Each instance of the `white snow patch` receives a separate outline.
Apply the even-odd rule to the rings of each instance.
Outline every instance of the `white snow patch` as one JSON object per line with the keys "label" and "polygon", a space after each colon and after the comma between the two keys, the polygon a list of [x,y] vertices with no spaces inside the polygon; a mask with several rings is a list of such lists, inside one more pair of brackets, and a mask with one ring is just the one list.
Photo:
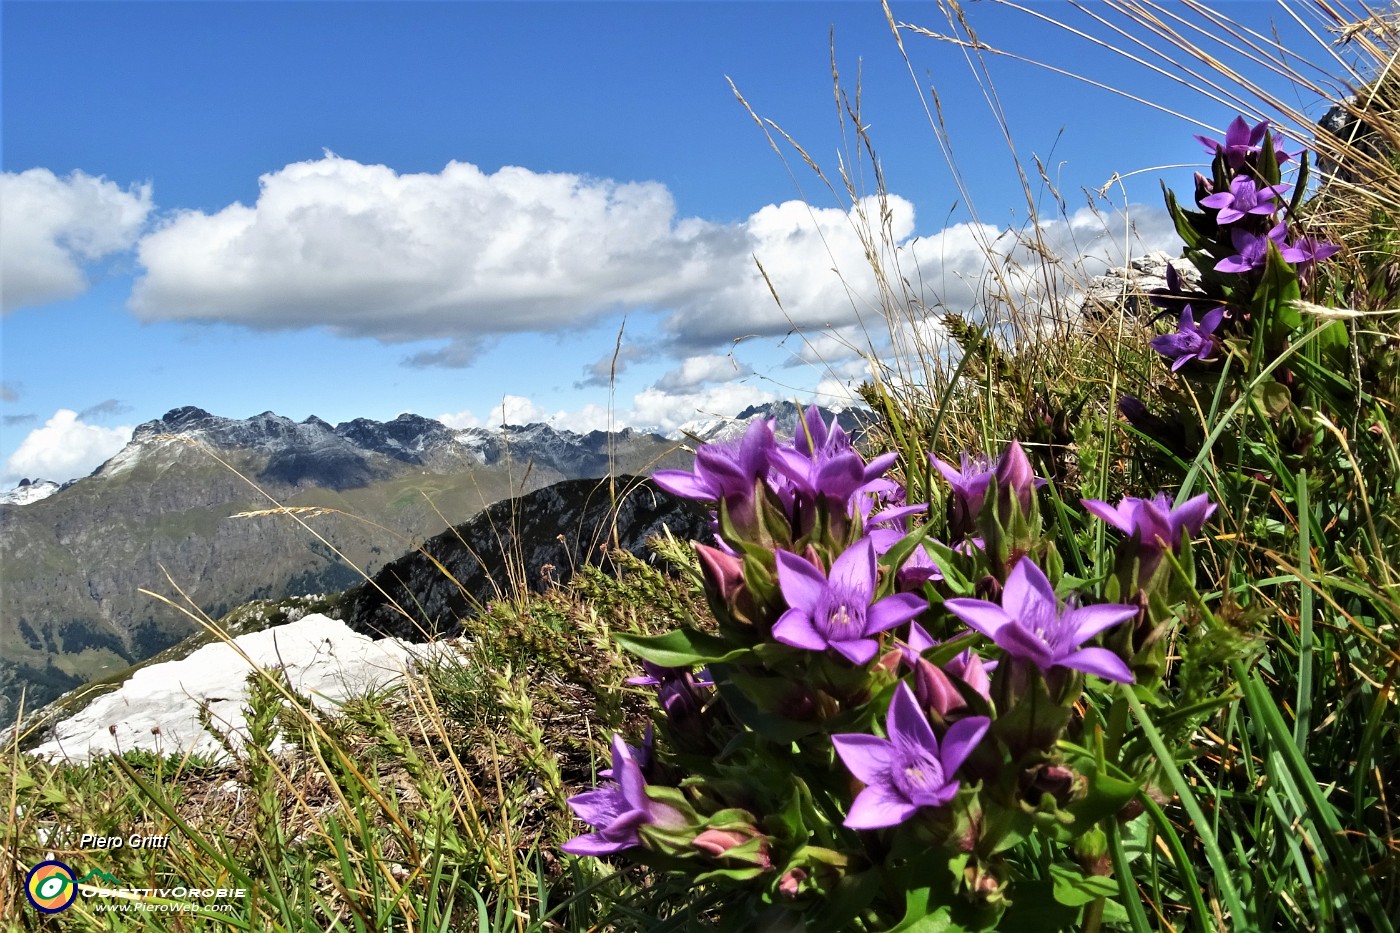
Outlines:
{"label": "white snow patch", "polygon": [[48,480],[38,480],[26,485],[17,486],[12,489],[0,492],[0,504],[25,505],[42,500],[59,491],[59,484]]}
{"label": "white snow patch", "polygon": [[100,698],[55,728],[52,739],[30,751],[37,756],[83,762],[102,754],[141,749],[174,755],[193,753],[226,758],[222,746],[199,725],[197,714],[202,703],[208,706],[213,722],[234,738],[235,747],[247,737],[243,710],[251,661],[266,669],[283,668],[293,689],[310,696],[322,709],[399,679],[411,663],[413,649],[421,652],[425,646],[409,646],[395,639],[374,640],[349,629],[343,622],[320,615],[309,615],[300,620],[233,640],[249,660],[225,642],[202,647],[184,659],[152,665],[138,670],[121,688]]}

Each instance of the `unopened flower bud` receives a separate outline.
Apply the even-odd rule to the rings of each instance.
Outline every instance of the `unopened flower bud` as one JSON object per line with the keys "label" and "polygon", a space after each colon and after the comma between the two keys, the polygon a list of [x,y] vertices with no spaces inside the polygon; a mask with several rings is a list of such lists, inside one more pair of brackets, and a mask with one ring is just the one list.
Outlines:
{"label": "unopened flower bud", "polygon": [[784,873],[779,880],[777,887],[779,895],[789,900],[796,899],[802,892],[802,888],[810,875],[805,868],[795,867]]}
{"label": "unopened flower bud", "polygon": [[1016,441],[1012,441],[1006,448],[998,462],[996,472],[999,511],[1004,521],[1009,511],[1009,503],[1013,495],[1017,501],[1022,515],[1029,513],[1034,492],[1038,482],[1031,464],[1022,447]]}
{"label": "unopened flower bud", "polygon": [[717,548],[697,543],[695,548],[707,586],[715,592],[725,604],[731,604],[739,590],[744,586],[742,563],[740,559]]}
{"label": "unopened flower bud", "polygon": [[1025,799],[1032,805],[1038,805],[1043,796],[1048,794],[1054,801],[1057,807],[1062,807],[1083,796],[1085,788],[1085,779],[1071,768],[1056,764],[1039,765],[1022,775]]}
{"label": "unopened flower bud", "polygon": [[927,660],[920,658],[914,664],[914,692],[920,706],[929,713],[941,720],[946,721],[952,713],[965,709],[968,705],[946,672]]}
{"label": "unopened flower bud", "polygon": [[708,829],[696,836],[692,844],[702,852],[714,858],[722,858],[728,856],[734,849],[758,839],[757,851],[743,858],[743,862],[770,870],[772,863],[767,839],[750,826],[739,829]]}
{"label": "unopened flower bud", "polygon": [[1094,826],[1073,842],[1073,848],[1080,865],[1088,875],[1107,876],[1112,873],[1111,860],[1108,855],[1107,835],[1100,827]]}

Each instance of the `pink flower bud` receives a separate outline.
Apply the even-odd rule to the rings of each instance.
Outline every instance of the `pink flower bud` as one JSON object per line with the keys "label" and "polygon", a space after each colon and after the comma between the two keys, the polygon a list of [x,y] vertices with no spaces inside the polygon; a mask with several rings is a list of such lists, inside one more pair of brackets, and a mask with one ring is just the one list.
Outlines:
{"label": "pink flower bud", "polygon": [[760,840],[757,853],[741,859],[765,869],[771,868],[772,864],[767,839],[750,826],[739,829],[708,829],[696,836],[691,843],[700,851],[714,858],[721,858],[726,856],[734,849],[756,839]]}
{"label": "pink flower bud", "polygon": [[948,675],[942,669],[920,657],[914,665],[914,687],[916,697],[923,708],[940,719],[946,721],[950,714],[966,708],[966,703]]}
{"label": "pink flower bud", "polygon": [[803,884],[809,876],[808,872],[800,867],[795,867],[783,874],[778,883],[778,893],[783,897],[789,899],[795,899],[800,895]]}
{"label": "pink flower bud", "polygon": [[1014,495],[1018,502],[1022,514],[1028,513],[1037,483],[1033,468],[1028,458],[1018,442],[1012,441],[1006,448],[998,462],[996,470],[996,476],[998,491],[999,507],[1004,508],[1008,506],[1010,497]]}
{"label": "pink flower bud", "polygon": [[742,562],[739,558],[707,545],[696,544],[695,548],[707,584],[712,587],[726,604],[732,604],[737,593],[744,585]]}

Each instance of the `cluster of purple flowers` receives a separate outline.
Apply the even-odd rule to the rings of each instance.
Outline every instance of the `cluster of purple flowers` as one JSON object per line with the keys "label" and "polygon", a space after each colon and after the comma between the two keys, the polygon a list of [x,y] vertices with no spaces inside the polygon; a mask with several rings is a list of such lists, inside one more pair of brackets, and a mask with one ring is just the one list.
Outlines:
{"label": "cluster of purple flowers", "polygon": [[[1280,250],[1285,261],[1302,267],[1335,254],[1340,248],[1291,231],[1282,219],[1288,208],[1278,199],[1293,186],[1284,183],[1266,184],[1262,180],[1277,174],[1278,167],[1297,155],[1285,152],[1280,141],[1272,138],[1267,119],[1252,126],[1242,117],[1236,117],[1229,126],[1223,142],[1204,137],[1197,137],[1216,158],[1223,172],[1217,171],[1215,180],[1197,177],[1198,205],[1215,211],[1215,223],[1222,228],[1229,227],[1230,242],[1236,253],[1220,259],[1214,267],[1217,271],[1244,274],[1263,267],[1270,240]],[[1273,145],[1265,148],[1265,138],[1273,139]]]}
{"label": "cluster of purple flowers", "polygon": [[[1073,671],[1124,684],[1135,680],[1126,658],[1089,642],[1140,612],[1136,605],[1062,602],[1041,566],[1021,546],[991,599],[947,598],[936,611],[926,598],[944,580],[937,561],[909,523],[930,510],[927,504],[907,504],[905,488],[883,476],[897,459],[891,453],[865,461],[839,424],[826,425],[815,406],[807,411],[791,441],[779,444],[770,421],[756,421],[738,442],[701,447],[692,471],[660,471],[653,478],[663,490],[712,503],[717,511],[718,546],[696,545],[712,603],[722,624],[742,623],[748,641],[795,649],[791,663],[818,665],[832,677],[867,677],[907,670],[894,688],[881,734],[843,732],[829,735],[829,749],[860,783],[843,823],[851,829],[889,828],[950,804],[967,778],[961,772],[995,724],[994,677],[1024,683],[1034,673],[1064,681]],[[644,780],[651,747],[634,750],[615,737],[609,783],[568,801],[578,816],[596,828],[564,847],[575,854],[605,855],[647,844],[648,832],[693,837],[690,853],[726,858],[751,849],[750,869],[771,868],[769,840],[745,819],[716,828],[710,817],[690,812]],[[1043,484],[1020,445],[1012,441],[998,458],[964,454],[958,467],[932,457],[929,463],[948,482],[948,530],[954,544],[934,552],[986,563],[984,536],[1038,517],[1035,492]],[[1196,535],[1211,509],[1202,497],[1174,510],[1160,497],[1151,500],[1127,499],[1117,507],[1086,500],[1085,508],[1119,528],[1143,554],[1179,547],[1183,530]],[[674,733],[695,725],[719,678],[646,663],[646,674],[628,682],[657,687],[668,728]],[[1001,657],[986,661],[970,647],[938,665],[925,656],[939,647],[918,621],[924,617],[959,621],[969,643],[984,635]],[[881,567],[881,557],[912,537],[900,566]],[[771,543],[771,560],[764,571],[754,559],[756,540]],[[873,695],[856,692],[834,703],[865,703]]]}
{"label": "cluster of purple flowers", "polygon": [[[1252,125],[1239,116],[1228,127],[1224,141],[1197,136],[1214,158],[1212,178],[1196,175],[1196,202],[1201,211],[1202,242],[1188,245],[1188,254],[1203,271],[1253,278],[1267,265],[1271,249],[1302,274],[1314,263],[1334,255],[1340,248],[1291,228],[1287,218],[1289,207],[1283,199],[1293,186],[1278,180],[1279,167],[1294,158],[1270,132],[1268,120]],[[1220,349],[1222,325],[1242,326],[1243,316],[1232,309],[1228,288],[1216,288],[1196,297],[1194,310],[1190,303],[1181,308],[1177,332],[1154,338],[1152,348],[1171,360],[1174,372],[1194,361],[1207,361]],[[1173,269],[1168,276],[1168,293],[1174,298],[1179,286]]]}

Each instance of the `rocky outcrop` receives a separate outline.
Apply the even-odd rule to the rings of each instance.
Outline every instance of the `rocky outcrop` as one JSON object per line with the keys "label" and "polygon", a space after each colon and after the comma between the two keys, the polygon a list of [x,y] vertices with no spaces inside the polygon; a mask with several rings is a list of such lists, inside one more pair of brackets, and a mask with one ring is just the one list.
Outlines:
{"label": "rocky outcrop", "polygon": [[386,565],[373,579],[352,589],[343,601],[342,618],[352,630],[374,637],[390,636],[416,641],[458,634],[461,622],[490,600],[524,587],[537,592],[551,583],[565,583],[578,565],[606,563],[605,549],[618,546],[640,557],[647,556],[646,541],[666,527],[680,540],[709,537],[709,515],[703,507],[660,490],[652,481],[620,476],[615,482],[582,480],[562,482],[531,494],[495,504],[473,519],[427,541],[422,548]]}
{"label": "rocky outcrop", "polygon": [[1381,127],[1394,127],[1400,106],[1400,82],[1392,79],[1368,92],[1365,103],[1356,95],[1349,95],[1334,104],[1318,122],[1319,138],[1317,142],[1319,174],[1354,186],[1363,183],[1394,158],[1400,141],[1386,136]]}
{"label": "rocky outcrop", "polygon": [[1090,320],[1107,320],[1120,313],[1132,318],[1147,320],[1157,312],[1150,302],[1152,290],[1167,288],[1167,267],[1173,268],[1184,284],[1185,290],[1193,290],[1200,282],[1200,273],[1191,263],[1158,250],[1133,259],[1127,266],[1114,268],[1104,274],[1091,278],[1085,287],[1080,313]]}

